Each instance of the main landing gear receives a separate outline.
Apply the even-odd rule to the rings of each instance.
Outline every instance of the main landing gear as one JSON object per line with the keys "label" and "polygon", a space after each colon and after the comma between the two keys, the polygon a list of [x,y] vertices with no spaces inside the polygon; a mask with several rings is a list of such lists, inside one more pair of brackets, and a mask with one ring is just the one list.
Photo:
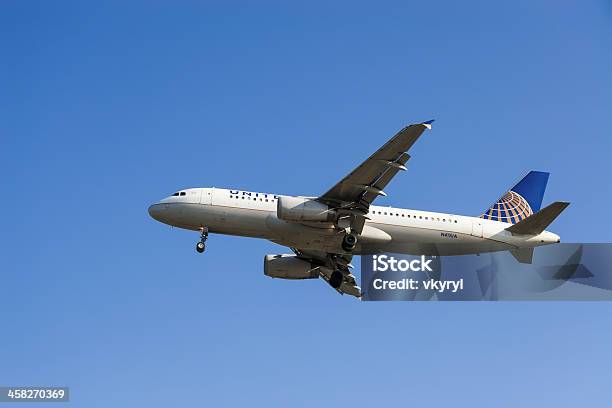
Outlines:
{"label": "main landing gear", "polygon": [[329,281],[330,286],[335,289],[338,289],[342,284],[344,279],[344,275],[341,271],[335,270],[331,275]]}
{"label": "main landing gear", "polygon": [[355,247],[357,243],[357,235],[356,235],[352,233],[348,233],[343,237],[342,244],[342,249],[347,252],[352,252]]}
{"label": "main landing gear", "polygon": [[205,242],[208,238],[208,228],[206,227],[201,227],[200,230],[201,233],[200,240],[196,245],[196,251],[199,253],[203,253],[205,250]]}

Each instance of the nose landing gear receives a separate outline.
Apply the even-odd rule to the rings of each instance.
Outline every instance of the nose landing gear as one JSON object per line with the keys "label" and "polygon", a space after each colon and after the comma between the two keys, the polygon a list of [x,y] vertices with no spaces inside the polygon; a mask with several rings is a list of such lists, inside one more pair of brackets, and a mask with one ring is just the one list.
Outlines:
{"label": "nose landing gear", "polygon": [[200,240],[196,245],[196,250],[198,253],[202,253],[205,251],[206,245],[205,247],[205,242],[208,238],[208,228],[206,227],[201,227],[200,230],[201,233]]}

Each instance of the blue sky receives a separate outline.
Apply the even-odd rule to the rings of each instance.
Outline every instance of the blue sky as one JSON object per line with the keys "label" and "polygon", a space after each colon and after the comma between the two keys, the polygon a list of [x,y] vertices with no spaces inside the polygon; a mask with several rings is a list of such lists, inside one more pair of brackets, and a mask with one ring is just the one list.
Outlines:
{"label": "blue sky", "polygon": [[573,204],[551,227],[566,242],[610,242],[610,223],[603,211],[611,202],[612,102],[612,6],[606,1],[433,2],[309,2],[305,3],[107,2],[87,5],[81,2],[3,2],[0,6],[0,104],[0,167],[4,193],[0,299],[0,385],[70,385],[74,407],[205,405],[303,406],[424,404],[436,406],[574,406],[587,400],[598,406],[609,400],[611,350],[610,305],[602,303],[361,303],[335,294],[323,281],[287,282],[263,276],[262,256],[285,251],[270,242],[212,235],[205,256],[193,251],[198,235],[158,224],[147,216],[147,205],[182,187],[212,186],[290,194],[319,195],[405,125],[434,118],[434,128],[413,147],[409,170],[392,182],[380,204],[478,215],[529,169],[552,172],[544,202],[567,200]]}

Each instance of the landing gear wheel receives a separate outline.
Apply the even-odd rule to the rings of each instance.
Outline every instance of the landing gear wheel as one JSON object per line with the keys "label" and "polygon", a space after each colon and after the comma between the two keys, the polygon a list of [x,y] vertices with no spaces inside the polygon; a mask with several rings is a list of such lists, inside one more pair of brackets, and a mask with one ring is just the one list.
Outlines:
{"label": "landing gear wheel", "polygon": [[355,234],[349,233],[344,236],[342,242],[342,249],[347,252],[352,252],[355,247],[357,243],[357,237]]}
{"label": "landing gear wheel", "polygon": [[196,245],[196,251],[199,253],[203,253],[205,250],[205,241],[207,240],[208,236],[208,228],[206,227],[201,227],[200,230],[201,233],[200,240]]}
{"label": "landing gear wheel", "polygon": [[344,278],[342,272],[338,271],[334,271],[331,276],[329,280],[329,283],[332,288],[337,289],[342,285]]}

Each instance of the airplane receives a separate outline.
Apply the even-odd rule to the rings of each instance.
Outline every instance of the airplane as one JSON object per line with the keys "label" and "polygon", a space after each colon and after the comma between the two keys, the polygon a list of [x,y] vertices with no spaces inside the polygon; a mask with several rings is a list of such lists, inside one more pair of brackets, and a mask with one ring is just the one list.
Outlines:
{"label": "airplane", "polygon": [[201,232],[196,251],[202,254],[209,233],[213,233],[265,239],[290,248],[293,253],[264,256],[264,274],[273,278],[292,279],[315,279],[321,277],[339,293],[360,297],[361,291],[351,271],[352,256],[384,253],[398,253],[416,255],[446,256],[483,253],[509,250],[518,262],[531,263],[534,247],[561,242],[559,236],[545,229],[570,203],[557,201],[542,209],[541,204],[549,176],[547,172],[531,171],[478,217],[372,205],[377,196],[386,196],[384,189],[397,173],[405,170],[410,156],[407,152],[425,131],[432,128],[432,120],[405,127],[349,174],[320,196],[293,196],[219,188],[190,188],[181,190],[150,206],[148,212],[155,220],[175,227]]}

